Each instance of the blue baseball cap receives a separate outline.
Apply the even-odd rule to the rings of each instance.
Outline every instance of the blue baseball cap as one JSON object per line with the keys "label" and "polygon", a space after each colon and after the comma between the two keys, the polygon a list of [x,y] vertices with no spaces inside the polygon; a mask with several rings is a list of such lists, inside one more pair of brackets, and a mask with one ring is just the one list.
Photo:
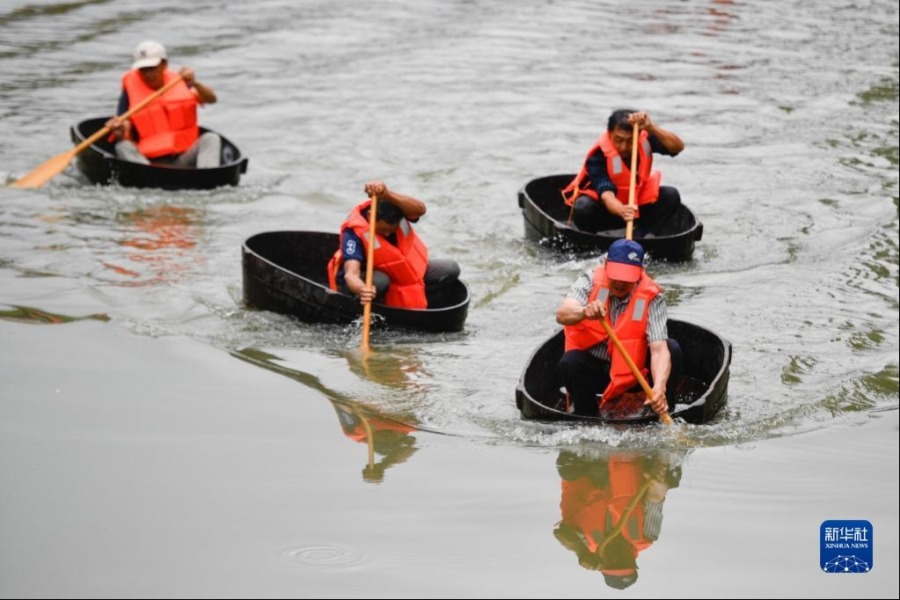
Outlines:
{"label": "blue baseball cap", "polygon": [[633,584],[637,581],[638,575],[636,570],[630,570],[629,574],[619,575],[615,575],[604,572],[604,580],[607,585],[615,589],[625,589]]}
{"label": "blue baseball cap", "polygon": [[609,279],[628,282],[635,282],[640,279],[643,271],[644,251],[643,247],[635,241],[626,239],[621,239],[612,243],[609,247],[606,262],[607,275]]}

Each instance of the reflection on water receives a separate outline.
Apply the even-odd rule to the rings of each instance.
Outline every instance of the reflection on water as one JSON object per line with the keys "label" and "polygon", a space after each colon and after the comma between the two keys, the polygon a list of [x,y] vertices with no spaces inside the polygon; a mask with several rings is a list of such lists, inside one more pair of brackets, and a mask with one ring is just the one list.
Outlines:
{"label": "reflection on water", "polygon": [[[125,238],[118,242],[120,246],[134,251],[129,253],[128,259],[138,265],[136,269],[108,262],[102,264],[119,274],[135,278],[124,285],[137,286],[152,285],[167,281],[176,281],[188,274],[199,261],[198,255],[192,253],[202,230],[203,216],[195,208],[166,205],[157,205],[122,214],[119,219],[124,223]],[[150,276],[142,275],[143,266],[149,268]]]}
{"label": "reflection on water", "polygon": [[11,310],[0,310],[0,319],[37,324],[59,324],[85,320],[109,321],[110,317],[105,314],[95,314],[77,317],[54,313],[31,307],[13,305]]}
{"label": "reflection on water", "polygon": [[[370,406],[332,401],[344,435],[357,442],[368,444],[368,461],[362,472],[365,482],[380,483],[384,478],[385,471],[393,465],[403,463],[416,452],[415,439],[411,434],[417,430],[411,425],[394,420],[379,413]],[[376,453],[380,456],[376,463]]]}
{"label": "reflection on water", "polygon": [[[363,480],[377,484],[384,480],[385,471],[392,466],[404,462],[416,452],[416,438],[410,434],[418,430],[414,416],[404,413],[388,414],[369,404],[358,402],[324,384],[318,376],[279,364],[279,357],[258,349],[247,348],[231,352],[235,357],[298,381],[302,384],[323,394],[334,406],[343,434],[352,440],[368,445],[367,462],[362,471]],[[408,364],[402,361],[389,362],[383,359],[388,354],[382,353],[382,360],[377,371],[388,382],[404,381],[388,375],[391,371],[384,367],[392,363],[401,373],[406,371],[401,367]],[[366,360],[354,361],[349,358],[352,354],[348,353],[350,364],[365,369]]]}
{"label": "reflection on water", "polygon": [[392,389],[420,391],[424,388],[423,382],[429,375],[415,349],[398,346],[389,347],[378,347],[364,354],[355,349],[340,353],[346,360],[351,371],[363,379],[374,382]]}
{"label": "reflection on water", "polygon": [[638,580],[637,556],[657,540],[661,530],[664,504],[668,490],[680,484],[682,456],[659,451],[643,452],[610,452],[599,455],[562,450],[557,460],[557,469],[561,479],[561,519],[553,533],[563,546],[576,553],[580,565],[585,569],[600,571],[607,586],[623,590]]}
{"label": "reflection on water", "polygon": [[164,205],[150,207],[122,215],[133,226],[135,233],[132,237],[123,241],[121,245],[149,251],[155,251],[170,248],[177,248],[182,249],[193,248],[196,244],[197,210],[192,208]]}

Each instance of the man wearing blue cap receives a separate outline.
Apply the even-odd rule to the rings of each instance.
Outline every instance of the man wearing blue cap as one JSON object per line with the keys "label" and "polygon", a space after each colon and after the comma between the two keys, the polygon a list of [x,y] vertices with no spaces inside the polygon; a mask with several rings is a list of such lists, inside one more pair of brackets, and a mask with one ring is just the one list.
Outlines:
{"label": "man wearing blue cap", "polygon": [[613,243],[598,267],[579,276],[558,308],[556,314],[557,322],[565,327],[565,351],[559,363],[561,377],[577,415],[597,417],[600,404],[596,395],[601,393],[604,405],[637,386],[637,381],[627,363],[610,339],[600,321],[609,315],[613,331],[652,387],[653,395],[647,402],[656,414],[666,413],[675,401],[675,389],[681,378],[682,354],[678,343],[668,337],[666,304],[660,287],[644,270],[644,251],[641,245],[631,240],[623,239]]}

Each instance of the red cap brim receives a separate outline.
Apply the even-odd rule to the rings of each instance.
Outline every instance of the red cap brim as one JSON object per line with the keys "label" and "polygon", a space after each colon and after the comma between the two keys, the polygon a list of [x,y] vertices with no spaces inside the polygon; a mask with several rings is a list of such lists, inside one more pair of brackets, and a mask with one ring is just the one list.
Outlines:
{"label": "red cap brim", "polygon": [[641,277],[643,269],[635,265],[628,265],[620,263],[607,261],[606,265],[607,275],[608,279],[627,282],[637,282]]}
{"label": "red cap brim", "polygon": [[609,569],[601,568],[600,571],[606,575],[619,576],[627,576],[632,575],[636,573],[636,568],[614,569]]}

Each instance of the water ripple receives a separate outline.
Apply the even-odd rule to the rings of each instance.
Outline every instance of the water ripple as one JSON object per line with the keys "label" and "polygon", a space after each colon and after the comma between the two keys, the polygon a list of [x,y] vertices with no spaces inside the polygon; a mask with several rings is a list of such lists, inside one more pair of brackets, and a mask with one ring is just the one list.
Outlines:
{"label": "water ripple", "polygon": [[357,549],[331,545],[302,545],[287,548],[281,552],[281,556],[287,561],[296,565],[339,569],[353,567],[367,560],[366,555]]}

